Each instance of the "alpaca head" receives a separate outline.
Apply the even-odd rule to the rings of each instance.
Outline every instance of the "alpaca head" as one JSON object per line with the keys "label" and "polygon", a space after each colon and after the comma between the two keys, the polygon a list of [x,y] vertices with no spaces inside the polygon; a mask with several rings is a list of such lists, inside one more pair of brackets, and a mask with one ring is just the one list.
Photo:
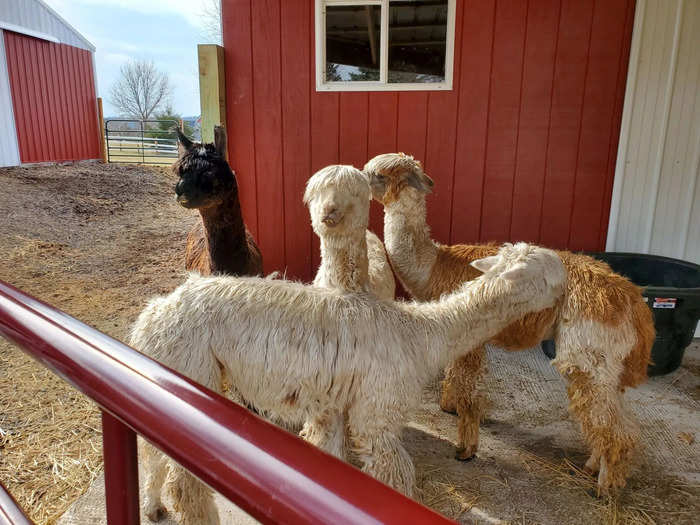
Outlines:
{"label": "alpaca head", "polygon": [[192,142],[177,128],[178,142],[178,159],[173,166],[173,171],[178,175],[179,179],[175,187],[178,202],[184,207],[201,209],[219,205],[228,198],[237,193],[237,185],[235,175],[226,161],[226,135],[223,127],[215,126],[215,142],[204,144]]}
{"label": "alpaca head", "polygon": [[363,235],[368,226],[370,201],[371,197],[369,185],[366,177],[360,170],[348,165],[332,165],[324,168],[315,173],[307,182],[303,200],[309,208],[313,229],[318,236],[326,236],[338,234],[346,234],[351,231],[361,231]]}
{"label": "alpaca head", "polygon": [[534,293],[533,301],[544,301],[543,307],[548,307],[561,296],[564,290],[567,274],[566,270],[559,256],[552,250],[521,242],[516,244],[506,243],[501,247],[496,255],[472,261],[471,265],[484,273],[484,277],[488,279],[500,279],[510,282],[510,288],[525,295]]}
{"label": "alpaca head", "polygon": [[368,161],[364,168],[365,173],[369,179],[373,198],[385,205],[399,200],[404,196],[410,195],[422,197],[431,191],[434,184],[432,180],[423,170],[421,163],[409,155],[402,153],[389,153],[379,155]]}

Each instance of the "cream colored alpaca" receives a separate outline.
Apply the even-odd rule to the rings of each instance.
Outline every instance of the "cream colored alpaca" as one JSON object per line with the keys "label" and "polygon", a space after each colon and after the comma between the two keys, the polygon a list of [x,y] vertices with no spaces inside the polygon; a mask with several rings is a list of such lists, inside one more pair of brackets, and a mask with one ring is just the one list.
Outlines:
{"label": "cream colored alpaca", "polygon": [[[555,337],[558,354],[553,363],[569,384],[570,411],[580,422],[591,455],[585,467],[591,474],[598,473],[598,487],[603,493],[623,486],[636,439],[636,426],[624,409],[622,393],[626,387],[635,386],[645,381],[654,335],[653,320],[639,288],[601,262],[585,256],[566,252],[558,252],[568,273],[565,294],[555,307],[528,314],[493,337],[492,344],[511,350],[530,348],[546,338]],[[369,161],[364,169],[369,177],[374,197],[384,205],[385,215],[384,235],[387,252],[398,279],[415,299],[429,301],[458,289],[465,282],[480,275],[469,265],[471,261],[494,254],[499,249],[492,245],[442,245],[432,240],[426,220],[426,196],[434,184],[424,172],[419,162],[404,154],[383,154]],[[442,408],[459,414],[457,459],[471,459],[477,450],[479,426],[483,411],[482,396],[479,387],[484,371],[484,348],[463,347],[467,352],[447,370],[440,404]]]}
{"label": "cream colored alpaca", "polygon": [[[314,432],[305,438],[329,453],[342,456],[343,430],[336,422],[346,415],[350,447],[366,472],[410,496],[413,492],[414,472],[412,461],[400,442],[400,428],[420,398],[422,387],[466,348],[475,348],[513,320],[533,310],[551,307],[560,295],[566,273],[557,255],[552,251],[523,244],[504,246],[495,256],[473,263],[486,273],[437,303],[408,303],[381,301],[366,293],[347,293],[279,280],[230,276],[204,277],[195,274],[168,296],[153,299],[140,315],[132,330],[131,345],[215,391],[221,391],[222,369],[238,392],[259,410],[291,425],[314,420]],[[169,485],[185,523],[219,523],[210,491],[188,473],[179,468]],[[155,518],[163,508],[159,496],[165,473],[157,469],[146,474],[146,511]],[[149,458],[154,449],[146,448],[144,462],[147,469],[163,463]]]}
{"label": "cream colored alpaca", "polygon": [[[395,295],[395,281],[384,247],[379,238],[367,229],[369,220],[369,209],[371,194],[367,177],[360,170],[348,165],[332,165],[318,171],[308,181],[303,199],[309,208],[313,230],[320,238],[321,262],[313,283],[316,286],[358,293],[371,293],[382,300],[393,300]],[[325,414],[322,421],[307,421],[300,435],[313,442],[319,423],[322,427],[328,425]],[[341,413],[330,424],[337,427],[332,433],[339,437],[348,424]],[[340,459],[348,459],[344,441],[333,446]]]}
{"label": "cream colored alpaca", "polygon": [[393,300],[395,295],[395,281],[384,246],[377,236],[368,230],[371,193],[367,177],[359,170],[349,165],[335,165],[324,168],[316,173],[308,180],[303,200],[308,205],[313,229],[320,239],[321,247],[321,263],[313,283],[319,287],[336,288],[351,292],[371,292],[380,299]]}

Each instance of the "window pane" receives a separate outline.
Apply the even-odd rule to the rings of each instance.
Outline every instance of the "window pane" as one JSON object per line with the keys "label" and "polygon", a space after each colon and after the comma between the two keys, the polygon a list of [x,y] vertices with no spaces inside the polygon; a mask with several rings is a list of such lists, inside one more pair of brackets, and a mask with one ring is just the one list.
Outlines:
{"label": "window pane", "polygon": [[393,83],[420,83],[441,82],[445,80],[446,37],[447,27],[448,0],[404,0],[400,1],[390,1],[389,14],[389,61],[388,82]]}
{"label": "window pane", "polygon": [[380,81],[380,22],[381,10],[380,6],[326,6],[326,82],[341,81]]}

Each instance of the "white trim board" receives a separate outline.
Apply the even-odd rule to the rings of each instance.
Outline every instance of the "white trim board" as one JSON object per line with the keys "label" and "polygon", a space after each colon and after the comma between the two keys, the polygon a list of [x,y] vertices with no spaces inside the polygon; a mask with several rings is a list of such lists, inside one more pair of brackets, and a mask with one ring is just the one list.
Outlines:
{"label": "white trim board", "polygon": [[[448,0],[448,9],[446,35],[445,81],[432,83],[388,83],[386,79],[388,68],[388,50],[389,0],[315,0],[315,40],[316,52],[315,77],[316,91],[323,92],[348,91],[449,91],[453,89],[456,0]],[[326,61],[325,34],[325,6],[367,6],[374,5],[381,6],[380,61],[380,81],[371,81],[325,82],[324,78]]]}
{"label": "white trim board", "polygon": [[0,29],[21,34],[48,41],[55,43],[62,43],[59,39],[51,35],[37,31],[21,26],[2,21],[0,21]]}
{"label": "white trim board", "polygon": [[13,106],[5,48],[3,30],[0,28],[0,129],[5,130],[0,135],[0,167],[12,166],[16,166],[20,164],[20,156],[14,114]]}

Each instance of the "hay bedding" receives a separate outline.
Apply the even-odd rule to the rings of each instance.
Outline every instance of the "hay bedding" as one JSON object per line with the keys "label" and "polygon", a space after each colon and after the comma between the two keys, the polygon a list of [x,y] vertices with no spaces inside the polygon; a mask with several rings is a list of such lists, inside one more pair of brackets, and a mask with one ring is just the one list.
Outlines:
{"label": "hay bedding", "polygon": [[[650,460],[633,474],[629,489],[619,499],[599,500],[591,496],[595,481],[574,471],[586,458],[575,427],[567,418],[564,392],[545,358],[534,359],[490,353],[492,373],[488,387],[495,402],[491,418],[483,424],[479,459],[465,464],[453,459],[456,418],[439,411],[436,402],[436,384],[426,391],[421,411],[404,433],[404,440],[416,464],[420,499],[426,504],[463,523],[695,523],[700,511],[699,485],[672,473],[660,474],[660,462]],[[117,338],[124,339],[128,328],[149,296],[170,291],[183,280],[182,255],[187,230],[195,223],[196,215],[177,206],[172,197],[173,179],[167,170],[97,164],[0,169],[0,213],[7,219],[0,233],[0,252],[7,262],[0,266],[0,279],[6,280]],[[86,490],[101,471],[100,413],[88,399],[0,338],[0,478],[37,523],[51,523]],[[697,399],[700,386],[700,351],[668,382],[669,391],[679,399],[678,409],[687,410]],[[679,421],[679,432],[667,433],[666,440],[677,438],[689,455],[675,454],[674,459],[692,465],[700,461],[697,442],[700,430],[692,418]],[[661,413],[654,421],[648,418],[648,430],[652,435],[669,423]]]}
{"label": "hay bedding", "polygon": [[[0,209],[5,227],[0,231],[0,253],[5,261],[0,267],[0,278],[13,284],[121,340],[148,296],[170,291],[183,279],[182,249],[186,233],[197,216],[180,208],[172,197],[173,178],[167,169],[93,164],[0,169]],[[0,338],[0,478],[36,523],[51,523],[84,491],[101,471],[102,459],[99,410],[88,399],[29,357]]]}

